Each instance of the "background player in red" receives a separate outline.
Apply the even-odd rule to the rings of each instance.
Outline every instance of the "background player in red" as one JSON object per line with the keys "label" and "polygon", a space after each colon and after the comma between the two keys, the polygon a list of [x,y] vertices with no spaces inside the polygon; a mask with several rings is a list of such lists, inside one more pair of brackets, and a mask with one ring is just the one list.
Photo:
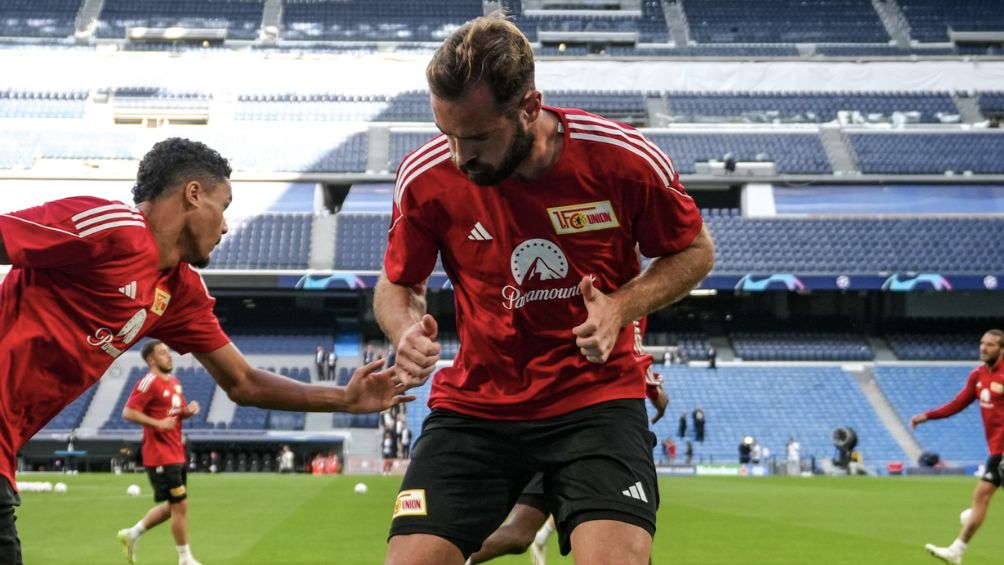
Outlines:
{"label": "background player in red", "polygon": [[325,411],[374,412],[411,399],[397,392],[390,371],[377,372],[382,361],[359,368],[346,388],[309,385],[251,367],[222,330],[213,312],[214,301],[194,267],[207,266],[212,250],[227,231],[224,211],[231,201],[230,166],[224,158],[204,144],[173,137],[155,145],[142,159],[133,192],[136,207],[92,197],[72,197],[0,216],[0,263],[13,265],[0,287],[0,434],[0,564],[22,563],[20,544],[14,524],[14,507],[21,503],[15,488],[15,455],[22,446],[51,419],[100,378],[115,359],[144,336],[156,337],[180,354],[192,352],[231,399],[240,404],[295,411]]}
{"label": "background player in red", "polygon": [[974,401],[979,401],[989,452],[989,456],[984,473],[973,494],[970,516],[962,528],[957,539],[949,547],[940,547],[929,543],[925,547],[932,555],[948,563],[960,564],[968,544],[983,523],[991,499],[998,487],[1002,486],[1001,464],[1004,451],[1004,363],[1001,359],[1004,354],[1004,331],[992,328],[981,337],[979,351],[982,365],[972,371],[965,386],[953,400],[940,407],[912,417],[910,423],[913,428],[929,420],[947,418],[962,411]]}
{"label": "background player in red", "polygon": [[143,426],[142,458],[158,505],[150,509],[135,526],[118,531],[118,539],[122,544],[127,558],[131,563],[135,563],[136,545],[140,536],[148,530],[170,519],[172,532],[179,555],[179,565],[201,565],[192,555],[188,539],[187,506],[187,474],[185,449],[182,440],[182,421],[199,413],[200,407],[197,401],[186,403],[180,382],[173,374],[173,359],[167,346],[158,340],[149,340],[141,347],[141,355],[149,368],[148,374],[137,382],[123,410],[122,417],[126,420]]}
{"label": "background player in red", "polygon": [[[376,288],[375,311],[384,332],[397,347],[396,376],[406,388],[422,384],[434,368],[440,352],[436,321],[425,312],[425,283],[439,256],[454,288],[460,351],[453,365],[437,372],[430,395],[431,412],[417,441],[396,502],[386,564],[461,565],[500,524],[532,475],[543,471],[546,496],[552,498],[562,552],[574,549],[577,564],[647,564],[655,529],[658,489],[644,404],[644,368],[633,354],[633,321],[683,297],[712,269],[714,249],[692,198],[686,194],[668,157],[633,128],[580,111],[542,106],[542,93],[535,88],[533,54],[528,40],[499,13],[461,25],[436,52],[427,70],[434,118],[442,134],[406,157],[399,168],[384,273]],[[635,246],[646,256],[655,258],[642,274]]]}

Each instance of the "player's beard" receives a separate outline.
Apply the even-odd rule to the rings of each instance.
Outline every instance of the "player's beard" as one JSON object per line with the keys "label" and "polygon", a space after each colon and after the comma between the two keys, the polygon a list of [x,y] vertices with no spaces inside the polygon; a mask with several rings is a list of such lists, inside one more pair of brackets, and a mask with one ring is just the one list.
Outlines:
{"label": "player's beard", "polygon": [[532,150],[535,139],[534,133],[522,127],[518,119],[514,119],[515,133],[511,143],[498,167],[493,167],[489,165],[478,165],[474,167],[462,166],[461,169],[471,181],[480,186],[495,186],[511,176],[520,165],[529,155]]}

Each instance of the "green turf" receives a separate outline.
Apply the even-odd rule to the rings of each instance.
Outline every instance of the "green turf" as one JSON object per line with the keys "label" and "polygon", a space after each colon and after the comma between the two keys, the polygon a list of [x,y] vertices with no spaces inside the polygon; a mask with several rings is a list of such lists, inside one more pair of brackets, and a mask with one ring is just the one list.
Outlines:
{"label": "green turf", "polygon": [[[673,478],[661,480],[663,502],[653,558],[654,564],[884,564],[937,563],[923,552],[923,543],[949,544],[958,533],[958,513],[968,505],[976,480],[969,478],[774,478],[754,479],[724,478]],[[385,540],[399,477],[334,477],[196,474],[189,480],[192,551],[205,565],[306,564],[382,564]],[[18,523],[27,565],[124,563],[115,536],[116,530],[134,524],[152,504],[145,475],[23,475],[22,480],[66,481],[68,493],[24,493]],[[1002,521],[992,504],[988,519],[967,553],[965,565],[1000,564],[1004,553],[1004,537],[998,535]],[[145,535],[138,550],[141,565],[174,565],[177,561],[167,524]],[[548,564],[572,564],[571,558],[561,558],[552,539]],[[494,561],[500,565],[529,564],[528,556],[511,556]],[[125,495],[129,483],[141,484],[145,493],[136,499]],[[353,484],[366,481],[370,491],[364,495],[353,494]]]}

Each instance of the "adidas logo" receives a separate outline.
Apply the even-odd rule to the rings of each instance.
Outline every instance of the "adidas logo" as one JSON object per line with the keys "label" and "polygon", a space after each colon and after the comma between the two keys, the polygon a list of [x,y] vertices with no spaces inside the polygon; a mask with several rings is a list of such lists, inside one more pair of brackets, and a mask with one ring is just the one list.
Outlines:
{"label": "adidas logo", "polygon": [[623,491],[622,490],[622,494],[630,498],[640,500],[647,503],[648,501],[647,497],[642,486],[640,480],[633,485]]}
{"label": "adidas logo", "polygon": [[128,284],[118,288],[118,291],[124,295],[132,299],[136,299],[136,281],[133,281]]}
{"label": "adidas logo", "polygon": [[493,236],[488,232],[480,222],[477,222],[468,235],[468,240],[483,241],[493,240]]}

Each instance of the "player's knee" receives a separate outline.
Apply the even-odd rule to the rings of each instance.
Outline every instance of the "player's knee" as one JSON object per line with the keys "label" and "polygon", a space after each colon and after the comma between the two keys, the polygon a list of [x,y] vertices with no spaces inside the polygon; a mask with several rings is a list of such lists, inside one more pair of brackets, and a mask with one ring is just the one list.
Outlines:
{"label": "player's knee", "polygon": [[170,510],[172,515],[185,515],[187,512],[187,508],[188,504],[187,498],[180,501],[170,503]]}
{"label": "player's knee", "polygon": [[520,554],[526,552],[534,539],[535,532],[525,528],[517,528],[510,525],[499,527],[496,533],[499,544],[508,554]]}

